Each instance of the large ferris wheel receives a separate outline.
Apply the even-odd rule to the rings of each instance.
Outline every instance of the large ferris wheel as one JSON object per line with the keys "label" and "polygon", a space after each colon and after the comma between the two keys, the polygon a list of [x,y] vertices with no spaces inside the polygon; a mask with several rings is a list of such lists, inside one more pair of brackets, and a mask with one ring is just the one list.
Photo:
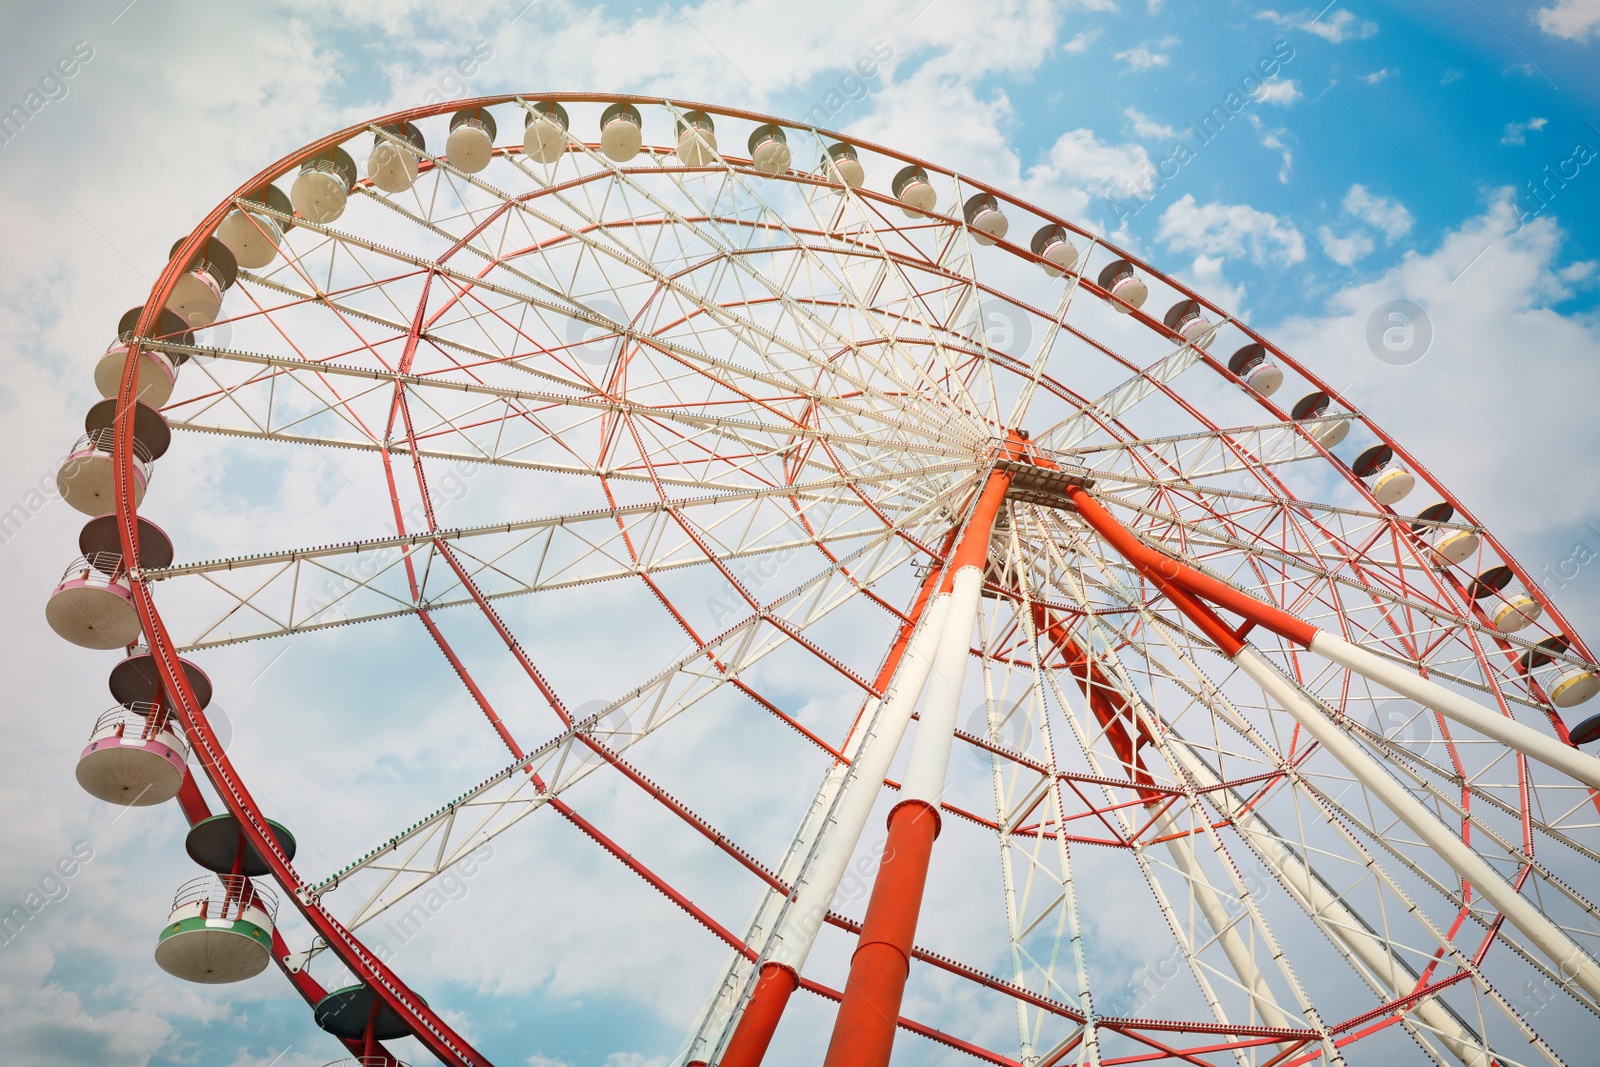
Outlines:
{"label": "large ferris wheel", "polygon": [[[746,112],[647,97],[494,97],[385,116],[316,141],[262,172],[200,220],[94,370],[102,395],[59,477],[64,498],[91,517],[46,613],[59,635],[86,648],[124,651],[77,774],[91,794],[120,805],[179,802],[199,876],[179,889],[155,950],[160,967],[190,982],[236,982],[276,964],[353,1058],[395,1064],[383,1042],[410,1035],[445,1064],[489,1062],[374,945],[370,932],[526,818],[564,820],[699,928],[716,972],[676,1062],[749,1066],[825,1047],[828,1067],[883,1067],[898,1041],[995,1064],[1584,1063],[1599,1012],[1600,761],[1580,749],[1600,728],[1574,709],[1600,690],[1595,658],[1506,549],[1414,459],[1321,379],[1229,313],[1085,229],[957,173],[877,145]],[[358,627],[422,627],[456,699],[442,728],[492,738],[499,754],[460,787],[421,796],[364,850],[295,858],[363,797],[355,783],[318,782],[327,828],[269,820],[213,722],[207,651],[251,641],[330,642]],[[195,489],[153,478],[169,450],[225,448],[265,464],[339,456],[351,507],[286,513],[229,556],[183,559],[184,528],[209,507]],[[583,802],[596,780],[630,791],[652,808],[649,856]],[[689,853],[724,854],[751,888],[733,914],[705,905]],[[580,705],[545,638],[562,628],[561,655],[602,665],[620,696]],[[754,798],[717,784],[735,762],[761,780],[760,809],[780,830],[740,842]],[[519,915],[485,926],[484,958],[546,919]],[[831,1006],[826,1038],[781,1025],[805,999]],[[343,664],[357,684],[394,668],[379,641]],[[484,632],[499,654],[487,670],[461,649]],[[1129,953],[1154,937],[1168,947],[1156,969]],[[286,940],[270,880],[299,919]],[[385,709],[361,702],[347,714],[379,728]]]}

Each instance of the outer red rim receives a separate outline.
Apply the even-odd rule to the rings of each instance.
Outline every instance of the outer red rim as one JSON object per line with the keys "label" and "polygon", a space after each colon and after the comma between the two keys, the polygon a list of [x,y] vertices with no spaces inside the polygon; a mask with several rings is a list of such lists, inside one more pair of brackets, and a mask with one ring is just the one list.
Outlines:
{"label": "outer red rim", "polygon": [[[414,1022],[417,1039],[445,1063],[477,1065],[491,1062],[456,1033],[358,939],[305,892],[306,886],[265,829],[265,818],[226,757],[189,684],[139,566],[131,425],[138,361],[129,358],[117,398],[120,446],[116,458],[117,512],[124,555],[131,562],[130,579],[142,627],[166,690],[173,698],[209,781],[270,867],[272,875],[318,935],[359,980],[372,987],[390,1009]],[[1140,258],[1074,224],[980,181],[872,142],[746,110],[648,96],[589,93],[530,93],[487,96],[398,111],[347,127],[300,148],[250,178],[205,217],[179,246],[158,278],[138,320],[137,335],[148,337],[185,264],[205,243],[237,199],[291,171],[302,162],[376,126],[415,121],[468,108],[480,108],[526,100],[660,105],[794,128],[809,128],[821,135],[955,179],[972,188],[1097,243],[1233,325],[1346,410],[1478,531],[1587,660],[1594,658],[1562,614],[1508,551],[1421,463],[1329,385],[1258,332]],[[287,968],[288,949],[275,929],[273,955],[302,996],[313,1005],[325,993],[309,974]],[[179,799],[191,822],[209,813],[191,777]],[[1372,498],[1368,486],[1318,445],[1336,469],[1380,511],[1390,511]],[[1245,390],[1278,421],[1290,421],[1285,411],[1253,390]],[[1160,321],[1136,309],[1131,316],[1159,333],[1176,337]],[[568,809],[565,814],[620,857],[621,851]],[[1201,359],[1225,379],[1235,377],[1214,358],[1202,353]],[[1558,714],[1550,713],[1553,727],[1564,742],[1569,735]],[[1108,295],[1086,276],[1078,283],[1102,298]],[[1010,1062],[967,1045],[962,1049],[996,1062]],[[676,895],[656,877],[638,871],[670,897]],[[1012,253],[1038,260],[1024,248],[1002,241]],[[1190,411],[1203,425],[1219,430],[1201,411]],[[862,195],[884,200],[883,195],[861,189]],[[829,993],[804,980],[801,986]]]}

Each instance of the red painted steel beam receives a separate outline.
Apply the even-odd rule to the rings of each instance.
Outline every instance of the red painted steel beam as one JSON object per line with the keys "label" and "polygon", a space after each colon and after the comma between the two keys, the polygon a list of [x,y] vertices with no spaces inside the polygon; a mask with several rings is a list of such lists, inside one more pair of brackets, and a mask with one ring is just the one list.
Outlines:
{"label": "red painted steel beam", "polygon": [[[750,1000],[739,1015],[737,1024],[720,1061],[722,1067],[759,1067],[789,1000],[800,979],[792,968],[767,962],[762,968]],[[940,581],[941,573],[938,567],[931,565],[919,588],[910,613],[901,627],[873,682],[873,691],[881,694],[886,690],[908,647],[912,636]],[[958,533],[952,529],[942,547],[947,554]],[[852,736],[859,727],[866,705],[865,701],[851,730]]]}
{"label": "red painted steel beam", "polygon": [[[894,1020],[894,1026],[999,1067],[1024,1067],[1020,1062],[955,1037],[945,1032],[928,1026],[902,1016]],[[844,994],[831,988],[809,980],[801,979],[800,988],[836,1002],[842,1001]]]}
{"label": "red painted steel beam", "polygon": [[[444,1063],[473,1067],[488,1067],[489,1062],[352,933],[304,891],[305,885],[267,826],[266,818],[238,775],[199,704],[138,565],[138,535],[132,428],[139,360],[130,357],[125,368],[117,399],[117,435],[115,470],[119,532],[140,623],[165,693],[171,698],[197,756],[227,810],[238,822],[244,840],[259,854],[286,895],[339,960],[395,1013],[409,1022],[421,1043]],[[217,206],[183,242],[158,279],[135,327],[139,336],[152,335],[159,314],[184,268],[231,207],[231,200]],[[256,177],[244,192],[269,181],[289,165],[285,162]],[[350,136],[346,132],[325,138],[308,151],[320,151]]]}
{"label": "red painted steel beam", "polygon": [[[275,923],[272,929],[271,957],[295,990],[313,1010],[327,994],[326,990],[306,969],[292,970],[287,963],[291,952]],[[191,826],[210,817],[212,812],[193,775],[187,769],[177,797],[179,806],[186,820]],[[379,1043],[374,1042],[369,1045],[361,1040],[332,1035],[353,1055],[370,1057],[370,1063],[364,1067],[399,1067],[400,1062]],[[380,1003],[376,997],[373,1005]]]}
{"label": "red painted steel beam", "polygon": [[1242,617],[1247,624],[1260,626],[1307,649],[1318,629],[1281,609],[1200,572],[1178,560],[1150,548],[1125,527],[1081,486],[1072,486],[1066,491],[1084,522],[1168,596],[1230,658],[1245,646],[1242,635],[1227,625],[1201,598]]}
{"label": "red painted steel beam", "polygon": [[769,961],[761,967],[754,991],[719,1061],[720,1067],[754,1067],[761,1063],[790,998],[799,985],[800,977],[791,967]]}
{"label": "red painted steel beam", "polygon": [[[896,805],[890,814],[888,835],[825,1060],[826,1067],[887,1067],[904,990],[934,841],[941,827],[937,808],[922,799],[909,798]],[[1011,482],[1011,474],[991,469],[941,583],[942,592],[951,592],[956,574],[973,567],[981,573],[988,557],[993,526]],[[955,607],[947,626],[967,628],[960,637],[964,649],[973,619],[955,617]],[[1007,455],[1018,455],[1026,444],[1014,431],[1009,435]],[[929,684],[959,685],[959,679],[939,679],[937,662]],[[918,731],[933,728],[925,716]]]}

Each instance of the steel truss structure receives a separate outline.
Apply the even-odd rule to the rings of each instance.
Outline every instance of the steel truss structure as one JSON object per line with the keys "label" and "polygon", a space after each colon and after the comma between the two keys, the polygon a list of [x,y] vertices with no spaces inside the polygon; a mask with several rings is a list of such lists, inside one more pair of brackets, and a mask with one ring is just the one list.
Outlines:
{"label": "steel truss structure", "polygon": [[[383,116],[316,141],[255,176],[198,223],[156,285],[137,329],[141,349],[189,358],[165,414],[183,446],[288,465],[331,455],[379,488],[356,533],[285,514],[279,548],[130,571],[141,623],[213,800],[191,779],[179,799],[193,821],[217,805],[236,816],[314,938],[295,949],[276,934],[274,957],[310,1003],[324,994],[323,970],[348,969],[445,1064],[488,1063],[363,937],[372,924],[525,819],[564,819],[702,928],[721,967],[677,1061],[750,1065],[814,1038],[778,1027],[795,993],[841,1002],[827,1062],[883,1065],[895,1039],[1025,1067],[1158,1062],[1275,1067],[1320,1063],[1582,1063],[1600,1005],[1598,761],[1569,744],[1550,673],[1592,667],[1592,654],[1498,541],[1410,455],[1313,373],[1225,311],[1081,227],[967,177],[878,145],[737,110],[646,97],[493,97]],[[422,625],[478,721],[505,751],[474,785],[424,797],[368,850],[311,873],[288,860],[178,664],[178,656],[246,641],[319,641],[345,626]],[[271,266],[241,270],[217,325],[189,340],[157,335],[157,315],[196,251],[236,207],[291,228]],[[334,222],[296,218],[251,195],[339,145],[397,144],[404,122],[428,134],[410,190],[388,195],[363,180]],[[743,798],[679,799],[696,767],[673,737],[726,706],[741,710],[740,760],[755,768],[786,752],[764,801],[787,846],[740,843]],[[563,150],[543,164],[512,142],[471,173],[438,151],[448,113],[492,108],[504,121],[553,102],[574,115]],[[617,671],[618,696],[581,713],[520,619],[545,602],[607,639],[591,651]],[[583,783],[602,780],[647,798],[678,837],[643,859],[628,825],[599,826],[582,812]],[[468,617],[486,628],[547,725],[529,734],[490,696],[455,630]],[[740,915],[698,904],[671,856],[725,855],[754,885]],[[1415,476],[1428,517],[1379,503],[1351,457],[1382,444]],[[1185,334],[1100,285],[1099,268],[1120,258],[1147,281],[1154,306],[1194,300],[1206,327]],[[1283,395],[1323,394],[1300,419],[1211,354],[1254,344],[1290,378]],[[1540,620],[1517,633],[1496,628],[1483,571],[1507,567],[1543,607]],[[618,101],[643,109],[645,148],[619,163],[582,132]],[[126,557],[138,561],[132,434],[120,436],[118,512]],[[766,123],[781,126],[794,163],[776,169],[727,148]],[[1071,270],[1043,258],[1026,236],[1053,227],[1078,250]],[[158,482],[142,508],[184,538],[181,501]],[[916,166],[938,200],[912,210],[889,182]],[[714,122],[724,150],[681,151],[696,112]],[[616,589],[643,590],[649,610],[608,618]],[[970,204],[988,196],[1013,238],[977,225]],[[454,499],[439,484],[465,470],[489,488]],[[840,144],[863,167],[859,186],[830,164]],[[1452,562],[1436,546],[1462,531],[1477,547]],[[873,889],[865,905],[839,889],[856,870]],[[131,411],[138,360],[129,359],[119,403]],[[1552,991],[1529,1011],[1529,984]]]}

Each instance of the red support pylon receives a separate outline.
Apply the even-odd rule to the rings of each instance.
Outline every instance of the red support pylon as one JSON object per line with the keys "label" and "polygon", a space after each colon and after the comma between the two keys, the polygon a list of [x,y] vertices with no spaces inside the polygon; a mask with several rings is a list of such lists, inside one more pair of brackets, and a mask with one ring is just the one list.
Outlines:
{"label": "red support pylon", "polygon": [[[909,970],[909,962],[934,842],[941,828],[936,798],[917,795],[908,787],[890,814],[886,846],[874,884],[825,1061],[826,1067],[887,1067]],[[938,686],[945,688],[945,698],[957,699],[964,676],[969,641],[994,523],[1010,485],[1011,475],[1001,470],[991,471],[948,568],[942,588],[953,595],[959,582],[970,598],[963,609],[953,604],[939,656],[959,643],[958,655],[941,677],[937,662],[931,679],[906,781],[925,780],[917,763],[926,753],[933,777],[942,784],[954,723],[936,723],[928,712]],[[1011,443],[1020,451],[1023,441],[1014,435]],[[924,738],[924,731],[940,731],[940,736]]]}

